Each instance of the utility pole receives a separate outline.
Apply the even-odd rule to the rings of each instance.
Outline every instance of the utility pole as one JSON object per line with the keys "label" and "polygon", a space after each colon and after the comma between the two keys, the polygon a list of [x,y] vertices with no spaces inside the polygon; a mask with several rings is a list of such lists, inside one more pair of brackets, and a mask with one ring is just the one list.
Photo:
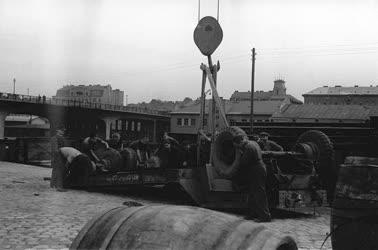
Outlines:
{"label": "utility pole", "polygon": [[15,94],[15,87],[16,79],[14,77],[13,82],[13,94]]}
{"label": "utility pole", "polygon": [[252,65],[251,82],[251,102],[250,119],[250,132],[251,136],[253,132],[253,128],[254,110],[254,84],[255,66],[255,57],[256,53],[255,52],[255,48],[253,48],[252,51]]}

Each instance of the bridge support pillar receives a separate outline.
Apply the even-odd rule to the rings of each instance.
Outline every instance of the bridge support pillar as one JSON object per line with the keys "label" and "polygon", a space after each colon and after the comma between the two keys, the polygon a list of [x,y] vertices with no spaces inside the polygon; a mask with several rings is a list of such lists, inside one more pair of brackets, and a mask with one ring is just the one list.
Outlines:
{"label": "bridge support pillar", "polygon": [[157,135],[157,122],[155,118],[153,121],[153,139],[152,137],[153,143],[156,143],[157,141],[157,137],[156,139]]}
{"label": "bridge support pillar", "polygon": [[0,111],[0,139],[4,138],[5,124],[5,119],[8,114],[7,112]]}
{"label": "bridge support pillar", "polygon": [[105,140],[109,140],[110,138],[111,133],[111,129],[112,123],[115,123],[116,119],[108,118],[104,118],[103,120],[105,123]]}

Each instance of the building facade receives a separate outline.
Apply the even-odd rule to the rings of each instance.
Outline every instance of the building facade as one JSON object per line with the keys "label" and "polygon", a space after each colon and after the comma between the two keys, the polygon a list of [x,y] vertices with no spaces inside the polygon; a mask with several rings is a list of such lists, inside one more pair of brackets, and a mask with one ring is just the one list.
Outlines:
{"label": "building facade", "polygon": [[305,104],[312,104],[335,105],[365,105],[369,106],[374,105],[378,105],[378,86],[360,86],[356,85],[353,87],[343,87],[340,85],[336,85],[333,87],[324,86],[315,89],[303,95]]}
{"label": "building facade", "polygon": [[[255,91],[254,94],[254,100],[259,101],[268,101],[274,100],[278,101],[281,100],[290,99],[290,102],[300,104],[302,104],[302,102],[294,97],[286,93],[286,90],[285,81],[281,79],[279,79],[274,81],[274,83],[273,90],[267,91]],[[230,100],[233,101],[249,101],[251,98],[251,92],[249,91],[244,92],[238,91],[237,90],[231,95]]]}
{"label": "building facade", "polygon": [[86,103],[98,103],[115,105],[122,106],[124,105],[124,92],[118,89],[113,90],[110,85],[66,85],[59,89],[58,89],[56,94],[52,99],[59,100],[74,101]]}
{"label": "building facade", "polygon": [[5,120],[5,131],[4,136],[7,137],[48,137],[50,130],[50,125],[49,120],[45,118],[33,115],[15,114],[9,114]]}
{"label": "building facade", "polygon": [[[272,91],[256,91],[254,94],[253,106],[254,110],[253,122],[269,122],[272,115],[283,107],[288,104],[302,104],[302,102],[294,97],[286,93],[285,81],[281,80],[276,80]],[[250,123],[251,111],[251,92],[245,92],[235,91],[230,98],[230,100],[222,100],[227,121],[231,125],[246,125]],[[200,105],[199,99],[194,104],[186,106],[175,111],[171,112],[171,121],[170,126],[172,134],[196,134],[200,125],[199,121]],[[204,124],[205,133],[211,128],[211,124],[209,112],[210,100],[207,100],[205,109],[206,113]],[[219,121],[219,111],[216,111],[215,118]],[[220,130],[222,126],[217,126],[217,122],[215,125],[216,130]]]}
{"label": "building facade", "polygon": [[164,132],[169,132],[169,125],[168,121],[166,122],[161,121],[159,122],[154,122],[153,120],[149,120],[134,118],[130,118],[128,119],[118,119],[112,122],[111,123],[111,134],[116,133],[120,134],[122,140],[128,141],[130,142],[138,139],[147,138],[150,142],[154,142],[154,130],[156,134],[155,140],[160,141],[163,136]]}

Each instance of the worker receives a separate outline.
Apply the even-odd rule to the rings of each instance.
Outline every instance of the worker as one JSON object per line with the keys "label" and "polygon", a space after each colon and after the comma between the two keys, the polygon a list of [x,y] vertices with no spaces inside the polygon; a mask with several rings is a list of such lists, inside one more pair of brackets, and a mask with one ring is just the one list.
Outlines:
{"label": "worker", "polygon": [[281,146],[275,142],[271,140],[269,140],[269,134],[266,132],[261,132],[259,138],[260,136],[259,144],[262,150],[265,151],[283,151],[283,150],[282,146]]}
{"label": "worker", "polygon": [[[279,194],[278,188],[280,176],[281,176],[281,170],[276,159],[272,158],[265,158],[265,163],[267,174],[266,184],[267,190],[266,189],[269,199],[269,204],[273,204],[275,200],[279,199],[278,193]],[[269,136],[270,136],[267,132],[263,132],[258,136],[260,137],[259,144],[262,150],[265,151],[283,151],[283,147],[271,140],[269,140]],[[278,172],[278,175],[273,174]]]}
{"label": "worker", "polygon": [[160,167],[165,168],[178,168],[182,167],[181,163],[181,155],[179,149],[177,140],[173,138],[168,136],[164,136],[163,139],[162,143],[155,153],[156,155],[159,159],[160,163]]}
{"label": "worker", "polygon": [[135,150],[135,151],[137,155],[138,166],[144,166],[146,162],[150,157],[151,153],[151,151],[149,143],[149,138],[145,136],[145,137],[142,138],[134,141],[130,143],[129,147]]}
{"label": "worker", "polygon": [[211,134],[206,134],[203,129],[201,129],[198,131],[200,138],[200,149],[199,154],[200,160],[199,162],[200,166],[204,166],[210,162],[211,147],[211,143],[212,139],[211,138]]}
{"label": "worker", "polygon": [[260,143],[260,138],[258,134],[252,134],[251,136],[251,140],[256,141],[254,142]]}
{"label": "worker", "polygon": [[[87,155],[82,153],[78,150],[72,147],[63,147],[59,149],[59,155],[62,160],[59,166],[60,170],[64,174],[59,177],[60,178],[59,183],[64,183],[65,178],[68,177],[70,184],[82,185],[87,183],[87,177],[96,170],[96,165],[90,159]],[[85,182],[80,184],[80,181]]]}
{"label": "worker", "polygon": [[164,132],[163,136],[163,140],[167,140],[172,144],[179,145],[179,142],[174,138],[170,136],[169,136],[167,132]]}
{"label": "worker", "polygon": [[182,155],[182,166],[185,167],[195,166],[196,162],[196,151],[197,149],[196,144],[191,143],[189,140],[184,140],[183,143],[182,147],[183,151],[181,155]]}
{"label": "worker", "polygon": [[246,218],[254,219],[259,222],[268,222],[272,219],[269,210],[266,192],[266,180],[267,174],[265,165],[262,158],[262,152],[257,142],[249,140],[241,135],[233,137],[233,144],[236,150],[236,154],[239,154],[240,157],[236,157],[240,165],[240,170],[233,180],[237,183],[243,185],[247,184],[249,189],[248,204],[249,210]]}
{"label": "worker", "polygon": [[122,150],[123,148],[121,137],[119,133],[113,133],[108,143],[110,147],[115,149],[118,150]]}
{"label": "worker", "polygon": [[61,168],[59,166],[62,164],[60,155],[59,154],[59,150],[60,148],[65,146],[65,141],[64,137],[65,129],[61,127],[56,129],[55,134],[55,135],[51,137],[50,143],[51,149],[51,162],[52,172],[50,182],[50,187],[54,188],[58,191],[63,191],[63,183],[59,181],[62,180],[62,177],[64,173],[61,172]]}
{"label": "worker", "polygon": [[99,162],[100,160],[96,154],[95,152],[98,147],[103,147],[107,149],[109,148],[109,144],[97,136],[95,132],[92,132],[88,137],[83,140],[83,152],[87,154],[90,158],[91,160],[95,162]]}

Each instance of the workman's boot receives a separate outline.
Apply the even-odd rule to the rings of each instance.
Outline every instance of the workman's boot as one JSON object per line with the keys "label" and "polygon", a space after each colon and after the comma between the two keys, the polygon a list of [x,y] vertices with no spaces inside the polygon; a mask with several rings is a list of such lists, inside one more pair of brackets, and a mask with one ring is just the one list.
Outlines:
{"label": "workman's boot", "polygon": [[67,192],[67,189],[63,188],[56,188],[56,191],[61,192]]}
{"label": "workman's boot", "polygon": [[271,218],[259,219],[261,218],[257,218],[253,219],[255,222],[259,223],[263,223],[266,222],[264,223],[271,222]]}

